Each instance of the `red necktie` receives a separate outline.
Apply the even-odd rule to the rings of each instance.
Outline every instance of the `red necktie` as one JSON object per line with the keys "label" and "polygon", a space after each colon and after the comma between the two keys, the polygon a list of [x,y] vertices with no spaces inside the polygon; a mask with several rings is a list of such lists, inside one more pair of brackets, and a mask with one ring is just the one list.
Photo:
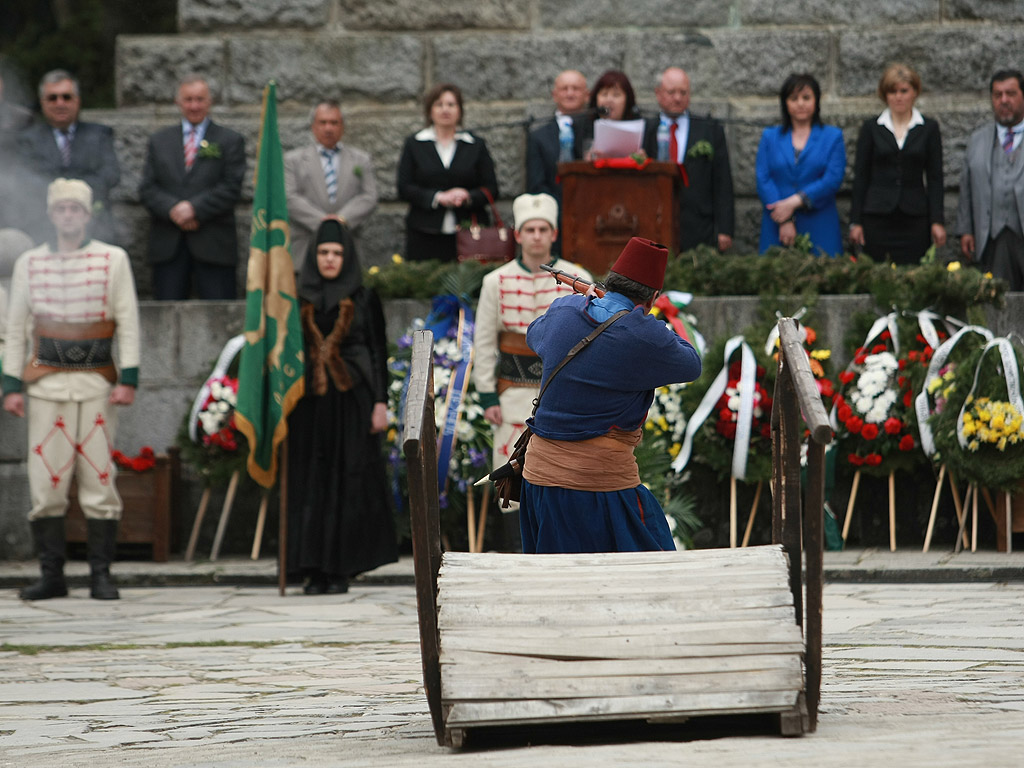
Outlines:
{"label": "red necktie", "polygon": [[677,133],[677,123],[673,120],[670,130],[670,141],[669,152],[670,162],[677,164],[679,164],[678,159],[678,145],[676,131]]}
{"label": "red necktie", "polygon": [[186,170],[190,170],[194,163],[197,151],[196,140],[196,130],[194,126],[190,130],[184,149],[184,161]]}

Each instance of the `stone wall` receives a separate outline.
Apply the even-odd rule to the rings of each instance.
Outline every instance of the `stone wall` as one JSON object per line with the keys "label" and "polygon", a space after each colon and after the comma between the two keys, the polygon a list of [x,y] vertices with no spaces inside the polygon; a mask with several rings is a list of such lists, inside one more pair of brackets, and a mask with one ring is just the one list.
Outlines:
{"label": "stone wall", "polygon": [[[726,120],[737,193],[738,228],[735,251],[743,254],[755,251],[759,218],[753,167],[761,128],[778,118],[777,88],[789,71],[811,71],[822,81],[824,118],[845,128],[851,164],[858,124],[882,108],[873,92],[884,63],[900,58],[919,69],[926,87],[919,107],[941,121],[944,136],[948,223],[952,223],[962,151],[969,132],[990,115],[986,82],[995,68],[1021,65],[1014,55],[1024,47],[1024,3],[1007,0],[906,0],[842,3],[825,0],[689,0],[448,0],[442,3],[397,0],[179,0],[179,34],[120,37],[117,48],[117,110],[87,112],[87,118],[115,125],[124,178],[115,193],[123,237],[136,262],[141,293],[149,294],[148,273],[142,262],[147,220],[136,199],[147,134],[178,117],[172,102],[177,78],[194,70],[208,76],[217,100],[214,117],[246,135],[250,157],[255,153],[261,89],[270,77],[277,80],[282,139],[287,149],[308,141],[306,122],[310,103],[323,96],[341,98],[347,118],[346,140],[372,153],[382,194],[381,205],[362,232],[364,264],[383,263],[402,249],[404,205],[396,200],[395,170],[403,138],[422,124],[418,96],[435,81],[451,80],[465,89],[467,126],[485,136],[497,164],[503,213],[523,186],[526,121],[549,114],[551,80],[566,67],[580,68],[592,83],[607,67],[622,68],[631,77],[643,110],[654,112],[653,88],[661,69],[674,63],[692,74],[694,109]],[[247,232],[249,179],[239,214],[241,231]]]}

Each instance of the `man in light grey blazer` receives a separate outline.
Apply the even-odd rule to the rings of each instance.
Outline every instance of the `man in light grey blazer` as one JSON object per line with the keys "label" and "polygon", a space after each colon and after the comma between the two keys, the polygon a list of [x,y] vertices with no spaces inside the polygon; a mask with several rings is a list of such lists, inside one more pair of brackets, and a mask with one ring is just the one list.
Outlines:
{"label": "man in light grey blazer", "polygon": [[960,193],[955,232],[959,235],[962,255],[969,262],[977,258],[981,266],[1009,283],[1011,291],[1024,290],[1024,151],[1021,147],[1024,130],[1024,74],[1016,70],[1000,70],[993,75],[990,82],[990,92],[995,122],[986,124],[975,130],[968,140],[960,181]]}
{"label": "man in light grey blazer", "polygon": [[286,190],[292,238],[292,253],[295,270],[299,271],[310,243],[322,220],[334,215],[355,231],[377,207],[378,193],[373,163],[368,153],[341,142],[345,126],[339,103],[326,99],[316,105],[311,114],[311,130],[314,140],[312,144],[289,151],[284,156]]}

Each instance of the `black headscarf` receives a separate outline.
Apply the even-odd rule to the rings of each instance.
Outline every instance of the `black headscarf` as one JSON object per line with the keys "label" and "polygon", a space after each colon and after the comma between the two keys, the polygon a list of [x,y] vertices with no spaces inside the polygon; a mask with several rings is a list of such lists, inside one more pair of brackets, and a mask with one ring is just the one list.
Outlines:
{"label": "black headscarf", "polygon": [[[353,237],[349,229],[337,219],[329,218],[322,221],[308,250],[300,272],[299,283],[299,294],[300,298],[311,303],[318,310],[325,311],[338,305],[341,300],[350,296],[362,286],[362,273]],[[341,271],[338,276],[332,280],[325,280],[319,272],[317,261],[317,247],[324,243],[340,243],[343,247],[343,262]]]}

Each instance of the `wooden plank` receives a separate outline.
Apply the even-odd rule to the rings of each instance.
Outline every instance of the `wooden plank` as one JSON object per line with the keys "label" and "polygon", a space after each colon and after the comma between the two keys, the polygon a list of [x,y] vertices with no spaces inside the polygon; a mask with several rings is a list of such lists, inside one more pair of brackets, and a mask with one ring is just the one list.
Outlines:
{"label": "wooden plank", "polygon": [[720,671],[740,671],[750,669],[800,669],[800,654],[752,654],[732,656],[654,659],[592,660],[565,660],[464,651],[458,653],[456,663],[443,662],[445,673],[455,675],[457,679],[488,678],[498,675],[522,675],[536,678],[559,677],[569,674],[579,677],[588,676],[596,677],[622,675],[674,675]]}
{"label": "wooden plank", "polygon": [[[580,606],[570,618],[565,613],[573,608],[567,600],[553,605],[540,604],[521,610],[495,603],[479,605],[474,604],[444,603],[440,604],[438,621],[441,632],[466,627],[485,627],[492,630],[516,625],[560,625],[568,627],[587,627],[614,624],[619,627],[630,626],[633,631],[651,631],[653,625],[659,627],[664,624],[697,624],[711,620],[711,615],[674,601],[660,603],[617,601],[601,605],[596,611],[593,606]],[[781,603],[776,605],[719,608],[713,613],[714,620],[727,621],[744,620],[792,622],[792,604]]]}
{"label": "wooden plank", "polygon": [[[714,605],[717,601],[753,598],[776,604],[777,596],[786,586],[784,577],[767,586],[725,583],[714,590],[703,589],[698,593],[691,593],[684,589],[660,587],[648,589],[646,585],[626,584],[606,585],[547,585],[507,585],[504,590],[494,586],[481,586],[477,589],[454,586],[446,582],[439,585],[438,604],[453,603],[480,603],[499,602],[510,606],[565,602],[571,605],[588,605],[603,601],[632,600],[654,603],[685,601],[687,594],[695,594],[695,599],[690,604],[703,606]],[[791,595],[785,602],[792,606]]]}
{"label": "wooden plank", "polygon": [[759,560],[771,563],[786,558],[779,545],[761,545],[740,550],[720,549],[690,550],[683,552],[637,552],[562,554],[467,553],[451,551],[444,553],[443,565],[450,567],[468,566],[478,570],[506,570],[510,568],[537,569],[569,568],[573,571],[588,567],[601,568],[620,568],[638,565],[655,565],[660,568],[679,566],[684,567],[696,564],[755,562]]}
{"label": "wooden plank", "polygon": [[583,569],[573,572],[552,571],[548,572],[520,572],[513,568],[500,573],[490,572],[467,572],[455,573],[443,569],[439,574],[439,578],[444,584],[463,585],[473,588],[477,586],[508,590],[509,584],[514,582],[517,587],[539,585],[549,589],[553,585],[561,589],[590,584],[614,586],[621,584],[642,585],[655,589],[677,588],[681,585],[690,584],[702,586],[714,580],[727,584],[734,583],[748,585],[754,588],[765,582],[776,583],[786,574],[786,564],[771,568],[753,568],[731,569],[697,568],[685,571],[668,569],[656,569],[645,572],[619,571],[613,573]]}
{"label": "wooden plank", "polygon": [[560,678],[505,677],[462,679],[451,675],[447,669],[442,668],[442,698],[446,704],[459,701],[559,699],[611,696],[652,695],[678,695],[711,692],[768,691],[791,691],[797,694],[802,688],[802,672],[798,662],[795,667],[787,670],[774,669],[713,672],[676,675],[603,676],[597,677],[568,675]]}
{"label": "wooden plank", "polygon": [[468,625],[444,628],[444,639],[463,642],[478,638],[490,641],[515,640],[558,641],[562,639],[584,641],[620,638],[637,646],[652,644],[665,645],[727,643],[785,642],[801,638],[801,632],[792,621],[750,621],[740,619],[732,621],[706,621],[698,624],[670,623],[660,625],[656,633],[652,633],[649,626],[599,624],[592,626],[581,627],[559,624],[541,625],[521,624],[501,627],[501,635],[496,635],[493,627]]}
{"label": "wooden plank", "polygon": [[509,702],[459,702],[452,705],[446,721],[448,727],[468,727],[628,718],[649,715],[664,716],[693,716],[734,712],[772,712],[789,710],[795,706],[797,693],[790,691],[756,692],[746,691],[673,696],[664,695],[588,698],[563,700],[559,699]]}

